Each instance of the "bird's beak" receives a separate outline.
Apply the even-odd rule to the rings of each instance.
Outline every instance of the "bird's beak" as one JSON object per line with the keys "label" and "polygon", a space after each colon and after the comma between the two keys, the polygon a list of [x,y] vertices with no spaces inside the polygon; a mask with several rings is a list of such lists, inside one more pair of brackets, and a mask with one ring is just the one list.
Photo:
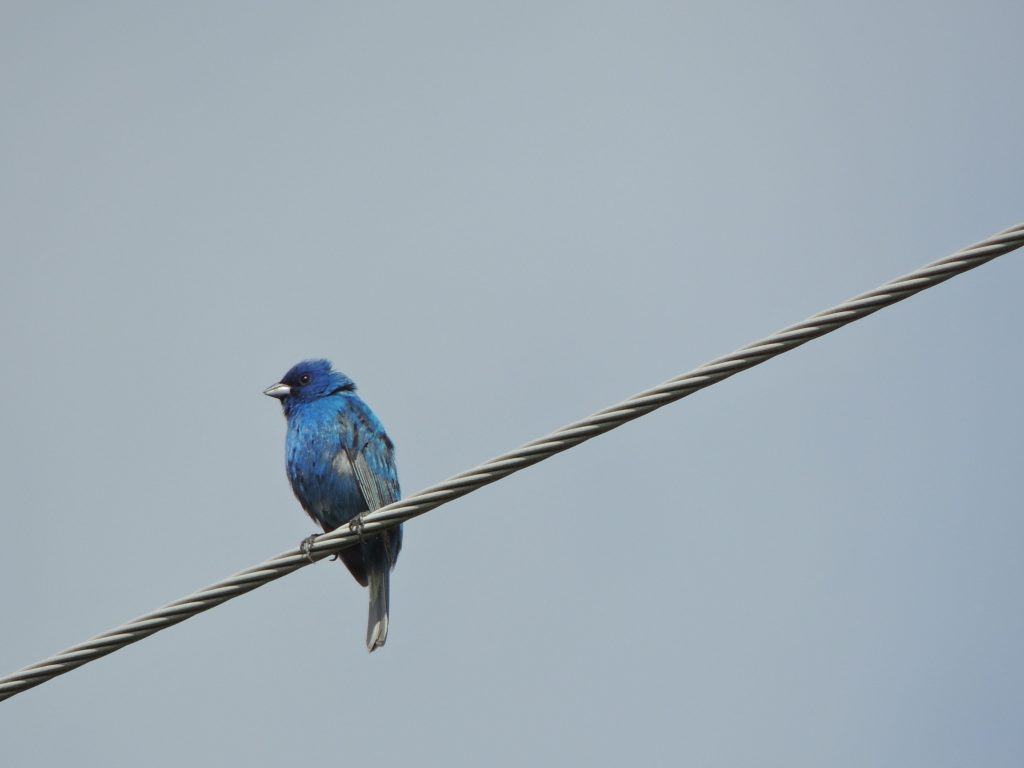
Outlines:
{"label": "bird's beak", "polygon": [[263,392],[265,395],[279,399],[286,397],[291,393],[291,388],[284,383],[278,382],[269,387]]}

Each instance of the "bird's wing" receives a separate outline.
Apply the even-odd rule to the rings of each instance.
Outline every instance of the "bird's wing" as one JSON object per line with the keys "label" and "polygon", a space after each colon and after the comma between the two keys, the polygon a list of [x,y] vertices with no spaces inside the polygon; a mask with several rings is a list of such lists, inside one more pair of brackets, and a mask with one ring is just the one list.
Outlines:
{"label": "bird's wing", "polygon": [[360,491],[366,503],[368,510],[372,511],[398,500],[400,496],[400,489],[394,461],[394,446],[383,430],[372,416],[360,413],[355,420],[351,443],[347,451]]}
{"label": "bird's wing", "polygon": [[372,439],[351,458],[354,471],[360,490],[370,511],[378,509],[399,499],[400,492],[393,460],[393,448],[387,437]]}

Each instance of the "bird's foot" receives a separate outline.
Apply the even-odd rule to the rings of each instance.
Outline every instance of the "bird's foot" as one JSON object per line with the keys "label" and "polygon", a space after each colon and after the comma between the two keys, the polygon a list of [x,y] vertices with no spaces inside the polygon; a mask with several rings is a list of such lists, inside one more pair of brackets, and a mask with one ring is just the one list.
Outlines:
{"label": "bird's foot", "polygon": [[360,514],[350,520],[348,524],[350,531],[354,532],[362,540],[365,524],[363,520],[362,514]]}
{"label": "bird's foot", "polygon": [[314,533],[302,540],[300,544],[300,552],[312,563],[316,563],[312,555],[312,547],[318,536],[318,534]]}

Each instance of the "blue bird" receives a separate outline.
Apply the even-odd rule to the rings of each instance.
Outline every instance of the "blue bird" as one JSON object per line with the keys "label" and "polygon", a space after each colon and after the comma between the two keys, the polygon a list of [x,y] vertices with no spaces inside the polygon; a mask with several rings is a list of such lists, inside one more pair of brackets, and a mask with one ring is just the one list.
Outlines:
{"label": "blue bird", "polygon": [[[308,515],[327,532],[347,523],[362,513],[382,507],[399,499],[400,493],[393,446],[380,421],[357,394],[354,382],[344,374],[333,370],[329,360],[306,360],[292,367],[279,382],[266,389],[263,393],[280,400],[287,420],[286,469],[293,492]],[[390,572],[397,560],[402,541],[402,530],[400,525],[383,533],[366,537],[360,544],[341,551],[340,558],[360,584],[369,587],[369,615],[366,643],[370,652],[384,645],[388,630]]]}

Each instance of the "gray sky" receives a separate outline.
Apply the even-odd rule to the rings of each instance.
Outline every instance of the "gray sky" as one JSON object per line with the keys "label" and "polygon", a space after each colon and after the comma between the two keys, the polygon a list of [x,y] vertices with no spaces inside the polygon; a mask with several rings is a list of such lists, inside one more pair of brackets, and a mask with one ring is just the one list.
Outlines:
{"label": "gray sky", "polygon": [[[6,3],[0,11],[0,343],[6,396],[0,403],[0,500],[2,519],[0,674],[5,674],[294,545],[313,530],[286,485],[281,408],[260,392],[301,357],[326,356],[355,379],[397,443],[403,488],[409,493],[1023,219],[1021,3],[236,3]],[[410,523],[394,584],[389,645],[371,658],[363,646],[366,595],[339,565],[323,562],[0,705],[0,742],[9,765],[146,764],[544,765],[1019,766],[1024,761],[1020,357],[1022,256],[1010,256]]]}

